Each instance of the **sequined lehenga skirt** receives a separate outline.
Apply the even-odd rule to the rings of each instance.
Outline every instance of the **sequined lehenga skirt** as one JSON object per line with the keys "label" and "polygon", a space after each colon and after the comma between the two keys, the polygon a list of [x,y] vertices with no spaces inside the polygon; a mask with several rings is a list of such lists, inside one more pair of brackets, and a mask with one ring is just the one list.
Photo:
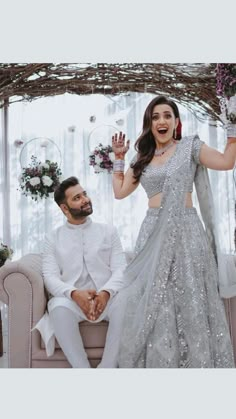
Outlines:
{"label": "sequined lehenga skirt", "polygon": [[[186,208],[185,210],[181,235],[175,245],[175,250],[169,266],[164,266],[155,284],[153,273],[156,267],[150,264],[145,274],[138,275],[125,291],[127,298],[127,305],[119,358],[119,368],[234,368],[233,352],[223,304],[218,292],[217,279],[217,265],[202,224],[194,208]],[[152,240],[151,233],[158,220],[159,214],[159,209],[149,209],[140,230],[135,249],[138,258],[141,251],[145,249],[148,240]],[[163,250],[162,259],[168,251],[168,242],[167,247]],[[169,276],[166,282],[161,282],[165,275]],[[148,282],[152,281],[153,285]]]}

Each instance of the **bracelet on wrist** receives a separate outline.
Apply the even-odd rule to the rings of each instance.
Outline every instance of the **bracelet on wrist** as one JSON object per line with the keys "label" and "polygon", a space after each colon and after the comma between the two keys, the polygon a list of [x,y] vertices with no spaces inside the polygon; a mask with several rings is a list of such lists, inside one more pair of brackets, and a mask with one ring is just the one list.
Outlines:
{"label": "bracelet on wrist", "polygon": [[227,137],[236,137],[236,124],[234,123],[229,122],[227,125],[226,129],[227,131]]}
{"label": "bracelet on wrist", "polygon": [[124,172],[125,165],[125,161],[123,160],[118,159],[120,160],[115,160],[113,163],[113,172],[116,173],[120,172]]}

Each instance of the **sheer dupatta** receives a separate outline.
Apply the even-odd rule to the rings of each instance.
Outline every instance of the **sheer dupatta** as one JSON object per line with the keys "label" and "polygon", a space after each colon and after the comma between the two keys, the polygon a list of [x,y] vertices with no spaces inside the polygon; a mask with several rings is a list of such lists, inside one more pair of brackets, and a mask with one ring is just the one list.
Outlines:
{"label": "sheer dupatta", "polygon": [[195,179],[195,185],[202,217],[205,227],[206,233],[216,259],[218,267],[218,283],[220,296],[223,298],[230,298],[236,296],[236,269],[234,259],[232,255],[228,255],[221,253],[217,231],[217,224],[215,215],[213,198],[208,174],[207,169],[202,166],[198,166],[197,169]]}

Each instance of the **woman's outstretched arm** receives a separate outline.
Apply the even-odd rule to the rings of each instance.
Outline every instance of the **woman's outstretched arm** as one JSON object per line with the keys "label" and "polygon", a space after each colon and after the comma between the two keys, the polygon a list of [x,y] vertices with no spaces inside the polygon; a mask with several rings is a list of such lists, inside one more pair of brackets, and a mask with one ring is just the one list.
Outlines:
{"label": "woman's outstretched arm", "polygon": [[231,170],[234,168],[236,159],[236,128],[235,130],[235,136],[228,136],[227,141],[224,152],[222,153],[213,148],[210,147],[205,144],[202,145],[199,158],[202,165],[210,169],[217,170]]}
{"label": "woman's outstretched arm", "polygon": [[115,155],[115,160],[113,166],[113,188],[114,194],[116,199],[122,199],[126,197],[132,193],[136,189],[140,182],[134,184],[135,180],[133,176],[133,169],[130,167],[124,175],[125,160],[125,156],[129,148],[130,142],[128,139],[125,143],[125,135],[121,131],[119,135],[115,134],[112,138],[112,145],[113,151]]}

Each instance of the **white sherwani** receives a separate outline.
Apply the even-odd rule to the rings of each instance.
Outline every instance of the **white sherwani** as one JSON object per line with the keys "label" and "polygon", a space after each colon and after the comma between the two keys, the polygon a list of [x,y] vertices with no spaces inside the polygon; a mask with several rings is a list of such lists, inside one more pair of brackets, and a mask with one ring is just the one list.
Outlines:
{"label": "white sherwani", "polygon": [[[126,265],[125,257],[116,228],[107,224],[95,223],[88,217],[84,224],[76,225],[68,223],[58,228],[46,239],[43,257],[43,274],[45,286],[48,291],[54,298],[50,299],[48,305],[49,312],[58,305],[66,306],[78,315],[78,321],[88,320],[83,312],[80,308],[70,297],[71,292],[76,289],[84,289],[95,288],[97,291],[106,290],[110,292],[111,296],[104,311],[96,321],[97,322],[106,318],[110,307],[117,299],[115,295],[124,285],[123,280],[123,271]],[[47,312],[34,327],[39,330],[45,343],[47,354],[49,356],[53,354],[55,347],[54,331]]]}

